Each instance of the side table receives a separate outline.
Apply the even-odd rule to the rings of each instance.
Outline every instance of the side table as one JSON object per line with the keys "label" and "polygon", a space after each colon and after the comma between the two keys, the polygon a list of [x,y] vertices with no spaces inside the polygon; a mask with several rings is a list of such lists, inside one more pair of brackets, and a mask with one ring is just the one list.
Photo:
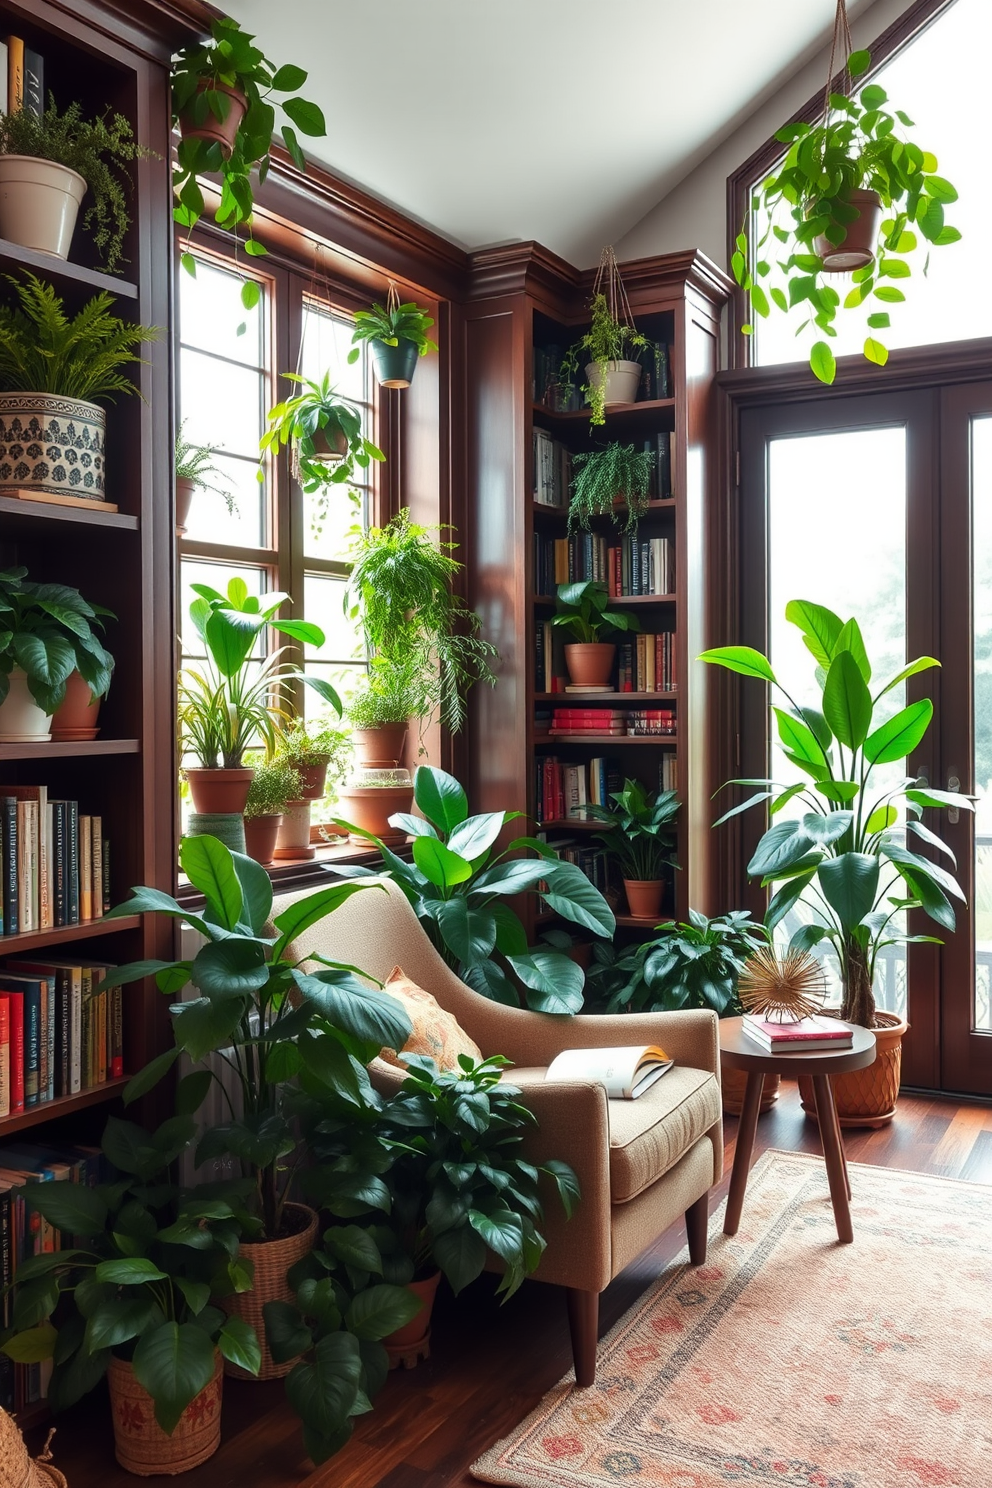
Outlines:
{"label": "side table", "polygon": [[873,1032],[856,1026],[853,1030],[853,1047],[836,1050],[821,1049],[804,1053],[768,1053],[744,1031],[742,1017],[719,1020],[721,1059],[728,1067],[747,1072],[747,1086],[739,1125],[725,1219],[724,1234],[735,1235],[739,1227],[756,1130],[765,1073],[812,1077],[817,1117],[838,1237],[843,1244],[854,1241],[849,1203],[851,1192],[831,1076],[871,1066],[875,1058],[875,1038]]}

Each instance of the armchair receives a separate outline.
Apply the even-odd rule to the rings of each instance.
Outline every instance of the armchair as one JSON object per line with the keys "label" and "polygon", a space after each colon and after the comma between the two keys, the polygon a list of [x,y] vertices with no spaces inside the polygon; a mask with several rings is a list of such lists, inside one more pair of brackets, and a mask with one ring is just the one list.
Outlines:
{"label": "armchair", "polygon": [[[520,1087],[539,1124],[527,1135],[531,1157],[566,1159],[577,1172],[583,1194],[571,1221],[549,1204],[545,1218],[546,1249],[534,1277],[565,1287],[577,1385],[594,1383],[600,1291],[681,1215],[685,1217],[691,1264],[700,1265],[706,1258],[708,1191],[721,1177],[723,1151],[717,1018],[709,1011],[560,1018],[494,1003],[468,988],[435,950],[400,888],[389,880],[377,880],[386,892],[359,893],[300,937],[293,954],[317,953],[355,965],[382,982],[396,964],[453,1015],[486,1055],[500,1052],[515,1063],[506,1077]],[[545,1068],[562,1048],[661,1043],[676,1065],[637,1101],[609,1101],[601,1084],[545,1081]],[[372,1080],[383,1093],[399,1088],[404,1076],[378,1059],[371,1067]],[[294,896],[276,901],[276,915]]]}

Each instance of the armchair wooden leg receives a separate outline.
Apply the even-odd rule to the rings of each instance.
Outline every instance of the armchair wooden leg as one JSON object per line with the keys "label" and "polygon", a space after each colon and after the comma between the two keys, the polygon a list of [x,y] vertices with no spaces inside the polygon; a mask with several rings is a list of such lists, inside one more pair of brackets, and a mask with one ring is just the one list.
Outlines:
{"label": "armchair wooden leg", "polygon": [[707,1252],[708,1228],[708,1201],[709,1195],[707,1191],[685,1213],[685,1220],[691,1266],[698,1266],[705,1263]]}
{"label": "armchair wooden leg", "polygon": [[570,1288],[565,1290],[576,1380],[577,1385],[584,1388],[592,1386],[595,1382],[599,1308],[599,1293]]}

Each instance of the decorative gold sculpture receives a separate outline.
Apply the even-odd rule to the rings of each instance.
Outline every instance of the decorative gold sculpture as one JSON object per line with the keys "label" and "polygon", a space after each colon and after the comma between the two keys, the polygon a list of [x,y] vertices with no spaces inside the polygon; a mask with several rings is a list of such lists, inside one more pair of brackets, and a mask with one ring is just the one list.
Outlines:
{"label": "decorative gold sculpture", "polygon": [[788,951],[780,956],[772,946],[757,951],[746,961],[739,979],[738,994],[745,1011],[773,1022],[796,1022],[813,1015],[822,1008],[826,994],[825,977],[819,961],[807,951]]}

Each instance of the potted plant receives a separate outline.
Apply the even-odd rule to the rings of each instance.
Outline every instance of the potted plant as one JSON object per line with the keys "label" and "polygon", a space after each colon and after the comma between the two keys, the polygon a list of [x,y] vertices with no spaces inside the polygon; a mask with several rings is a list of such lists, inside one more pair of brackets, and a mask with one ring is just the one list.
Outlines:
{"label": "potted plant", "polygon": [[18,304],[0,304],[0,431],[0,494],[19,493],[66,495],[103,502],[106,412],[94,399],[113,401],[117,395],[133,395],[139,391],[124,369],[141,360],[134,348],[158,337],[158,329],[129,324],[110,313],[114,297],[104,292],[87,301],[75,316],[69,317],[53,287],[27,272],[22,280],[9,276]]}
{"label": "potted plant", "polygon": [[[869,361],[884,366],[889,353],[876,333],[890,326],[889,307],[906,299],[899,282],[912,276],[911,262],[922,238],[930,249],[959,241],[961,233],[945,221],[944,207],[958,199],[955,187],[937,173],[937,158],[917,145],[903,132],[913,123],[902,110],[886,111],[887,95],[878,84],[868,84],[855,96],[852,82],[850,93],[832,93],[818,123],[801,121],[782,127],[775,137],[788,146],[784,161],[753,195],[749,209],[761,209],[767,220],[751,261],[746,223],[738,238],[730,267],[757,315],[768,316],[772,305],[787,313],[799,304],[806,315],[798,330],[813,324],[829,338],[836,336],[834,322],[841,305],[840,294],[822,275],[851,272],[853,281],[842,308],[868,310],[864,355]],[[810,350],[810,368],[820,381],[831,384],[837,363],[827,340],[817,340]],[[852,81],[870,67],[870,54],[862,49],[849,55],[847,67]],[[776,240],[766,257],[766,246],[772,236]]]}
{"label": "potted plant", "polygon": [[[255,38],[229,17],[219,16],[211,21],[211,39],[182,48],[172,67],[172,114],[180,133],[173,176],[176,220],[191,232],[206,209],[203,194],[196,178],[211,174],[221,176],[220,202],[215,214],[217,225],[234,231],[240,223],[250,224],[254,208],[252,172],[257,168],[261,180],[268,173],[275,122],[274,94],[292,94],[277,102],[289,121],[281,125],[282,140],[297,169],[305,172],[306,164],[296,130],[312,138],[327,134],[322,110],[296,93],[307,80],[306,70],[291,64],[276,68],[253,43]],[[248,309],[258,301],[258,285],[246,280],[241,295]],[[262,245],[250,239],[253,253],[264,253]],[[195,271],[192,257],[186,266]]]}
{"label": "potted plant", "polygon": [[349,403],[337,395],[327,372],[319,383],[295,373],[285,373],[285,378],[305,389],[297,395],[274,405],[267,415],[268,426],[260,441],[261,451],[275,454],[285,445],[291,448],[294,474],[306,494],[323,493],[330,484],[345,485],[354,480],[356,466],[365,471],[372,460],[382,461],[385,457],[380,449],[362,435],[360,413]]}
{"label": "potted plant", "polygon": [[571,683],[608,689],[616,650],[616,645],[601,638],[613,631],[636,632],[640,630],[640,624],[635,615],[609,608],[610,601],[606,586],[601,581],[585,580],[558,586],[556,612],[551,623],[566,630],[576,639],[563,647]]}
{"label": "potted plant", "polygon": [[256,862],[265,865],[273,860],[280,823],[290,803],[299,800],[302,792],[302,781],[299,773],[287,760],[277,759],[270,764],[253,764],[254,773],[250,782],[244,811],[246,851]]}
{"label": "potted plant", "polygon": [[[377,843],[385,865],[373,870],[351,865],[334,870],[346,877],[381,876],[385,871],[400,885],[437,950],[463,981],[481,994],[512,1005],[521,1003],[520,984],[529,1008],[562,1015],[580,1010],[584,980],[581,968],[568,956],[548,946],[530,950],[522,922],[505,901],[525,893],[538,894],[560,916],[599,936],[612,937],[616,921],[604,898],[577,866],[561,859],[547,843],[525,836],[511,840],[503,850],[493,851],[505,827],[521,813],[497,811],[469,817],[467,796],[456,779],[438,768],[421,765],[414,779],[414,798],[422,816],[398,814],[389,819],[393,829],[413,835],[412,863],[405,862],[375,835],[342,820],[355,836]],[[508,856],[526,850],[539,856],[526,858]]]}
{"label": "potted plant", "polygon": [[349,363],[357,362],[363,341],[368,343],[378,379],[384,387],[403,389],[410,386],[418,358],[438,349],[436,343],[425,334],[434,323],[434,319],[412,301],[401,305],[396,287],[390,283],[386,307],[375,303],[370,310],[355,311],[354,347],[348,357]]}
{"label": "potted plant", "polygon": [[566,393],[573,386],[581,359],[585,359],[586,382],[580,390],[591,410],[591,425],[603,425],[608,407],[636,401],[643,370],[640,362],[632,359],[628,354],[646,345],[646,338],[633,328],[633,319],[613,249],[608,247],[603,250],[590,304],[592,326],[568,350],[563,358],[559,376]]}
{"label": "potted plant", "polygon": [[281,663],[282,649],[274,651],[260,663],[250,658],[257,639],[267,626],[301,644],[323,645],[324,631],[308,621],[276,618],[277,612],[290,597],[283,592],[265,593],[263,601],[249,594],[243,579],[236,577],[230,580],[226,595],[205,585],[191,585],[198,597],[190,607],[190,617],[208,655],[203,670],[190,665],[181,672],[179,682],[179,719],[184,745],[193,752],[200,764],[184,769],[198,814],[238,814],[243,813],[253,770],[244,763],[245,750],[261,741],[270,756],[277,747],[277,720],[286,713],[286,685],[299,680],[314,688],[324,701],[340,711],[340,701],[330,684]]}
{"label": "potted plant", "polygon": [[109,691],[114,662],[97,635],[103,628],[103,617],[114,618],[111,611],[85,601],[77,590],[65,585],[38,583],[27,579],[27,568],[15,567],[0,574],[0,743],[44,742],[51,737],[50,723],[65,701],[70,677],[77,672],[87,694],[98,700]]}
{"label": "potted plant", "polygon": [[423,718],[437,712],[443,725],[455,733],[461,728],[465,717],[464,695],[476,682],[497,683],[489,663],[497,654],[494,645],[479,637],[480,619],[451,588],[462,566],[451,556],[456,544],[434,539],[431,529],[414,523],[405,508],[383,528],[371,528],[357,537],[351,554],[352,564],[347,595],[361,624],[369,653],[385,668],[401,673],[422,693],[414,711]]}
{"label": "potted plant", "polygon": [[225,477],[213,464],[214,454],[209,447],[192,444],[184,437],[185,421],[176,436],[174,456],[174,468],[177,535],[185,534],[193,496],[197,490],[218,494],[225,502],[229,515],[236,511],[234,499]]}
{"label": "potted plant", "polygon": [[569,531],[579,527],[591,531],[590,518],[599,515],[616,515],[618,506],[625,511],[625,531],[636,531],[639,517],[647,510],[655,465],[655,452],[613,442],[600,450],[573,454],[572,461],[573,474],[568,519]]}
{"label": "potted plant", "polygon": [[[18,1262],[12,1326],[4,1334],[3,1351],[21,1362],[54,1361],[47,1397],[56,1413],[75,1403],[107,1376],[118,1462],[128,1471],[143,1475],[184,1473],[213,1455],[220,1443],[223,1359],[256,1374],[262,1353],[253,1329],[213,1303],[215,1277],[229,1269],[229,1250],[237,1246],[238,1209],[225,1199],[181,1192],[170,1179],[170,1166],[194,1139],[196,1120],[189,1114],[171,1117],[155,1134],[111,1116],[100,1144],[104,1157],[118,1171],[115,1181],[94,1187],[70,1182],[30,1182],[20,1190],[28,1206],[63,1236],[66,1248],[37,1254]],[[198,1074],[179,1085],[179,1105],[198,1104],[204,1088]]]}
{"label": "potted plant", "polygon": [[656,920],[661,912],[668,868],[677,864],[674,855],[676,836],[674,825],[680,806],[676,791],[650,793],[638,780],[627,778],[621,791],[610,793],[613,809],[592,805],[585,809],[588,815],[607,824],[609,830],[595,834],[619,864],[630,913],[633,917]]}
{"label": "potted plant", "polygon": [[931,657],[916,658],[885,683],[871,685],[872,671],[857,620],[843,621],[828,608],[797,599],[786,606],[786,619],[797,628],[816,663],[816,706],[800,706],[781,688],[767,659],[751,647],[731,646],[703,652],[701,659],[772,685],[789,705],[773,709],[786,760],[809,778],[785,786],[772,780],[756,782],[762,789],[727,816],[767,801],[774,816],[792,801],[802,813],[774,822],[763,835],[747,869],[764,886],[782,883],[769,904],[765,923],[773,931],[801,901],[815,917],[792,936],[792,948],[809,949],[828,939],[838,960],[843,991],[841,1018],[874,1031],[879,1052],[869,1071],[833,1077],[840,1118],[850,1124],[881,1124],[894,1116],[901,1063],[901,1040],[908,1027],[902,1017],[877,1010],[872,990],[878,954],[889,945],[934,939],[907,935],[894,922],[906,911],[921,909],[942,928],[954,931],[953,899],[964,897],[951,872],[908,846],[910,838],[950,855],[938,836],[920,821],[924,809],[974,809],[972,798],[932,788],[920,779],[904,778],[887,787],[874,781],[877,768],[904,760],[923,740],[933,715],[933,702],[920,698],[889,717],[885,698],[906,679],[940,664]]}
{"label": "potted plant", "polygon": [[[192,959],[168,963],[140,962],[110,970],[104,985],[122,985],[153,974],[160,989],[171,996],[189,981],[199,995],[171,1007],[175,1047],[157,1058],[128,1084],[125,1100],[137,1100],[168,1073],[181,1051],[190,1057],[205,1080],[233,1076],[238,1094],[229,1120],[202,1133],[196,1152],[197,1165],[218,1157],[233,1158],[250,1180],[239,1256],[252,1286],[227,1297],[222,1305],[262,1331],[262,1306],[271,1299],[291,1300],[286,1271],[311,1250],[317,1231],[317,1214],[292,1198],[293,1179],[305,1155],[286,1102],[287,1091],[300,1072],[354,1096],[365,1083],[364,1066],[384,1047],[403,1048],[411,1026],[398,1001],[365,986],[350,969],[316,956],[299,963],[288,954],[297,935],[329,914],[364,885],[336,883],[296,901],[275,918],[273,936],[266,929],[272,907],[272,886],[266,871],[251,858],[233,853],[210,835],[183,838],[179,861],[193,888],[207,900],[202,916],[158,890],[138,887],[110,916],[155,912],[187,923],[206,940]],[[263,1346],[260,1379],[287,1374],[290,1365],[276,1363]],[[223,1062],[211,1056],[223,1050]]]}
{"label": "potted plant", "polygon": [[308,720],[298,717],[290,719],[279,732],[276,754],[277,760],[290,766],[299,773],[301,785],[298,795],[302,799],[317,800],[323,797],[329,774],[336,784],[344,775],[352,752],[351,738],[347,731],[333,726],[323,719]]}
{"label": "potted plant", "polygon": [[366,768],[387,768],[398,766],[403,758],[409,721],[429,704],[411,659],[407,658],[393,665],[384,657],[372,657],[366,677],[346,704],[345,715],[351,728],[351,737],[359,756],[359,763]]}

